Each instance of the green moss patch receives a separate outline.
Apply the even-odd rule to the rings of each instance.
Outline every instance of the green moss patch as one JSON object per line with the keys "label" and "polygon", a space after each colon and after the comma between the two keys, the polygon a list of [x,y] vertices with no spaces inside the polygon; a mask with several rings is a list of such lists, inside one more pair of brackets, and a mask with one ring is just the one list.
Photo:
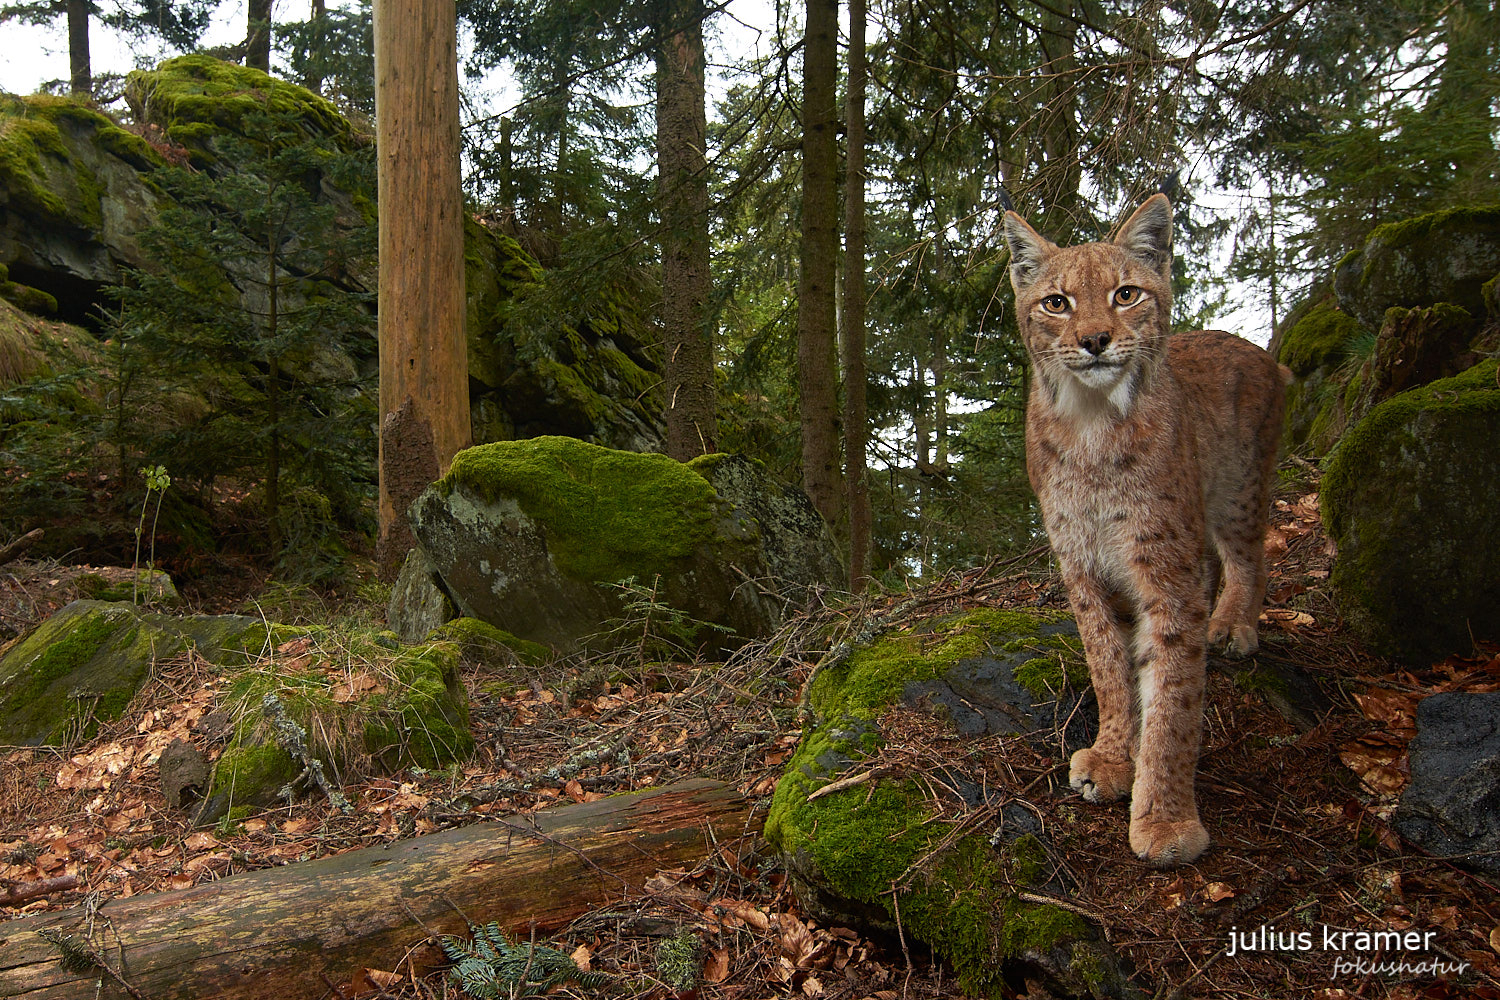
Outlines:
{"label": "green moss patch", "polygon": [[1357,319],[1339,308],[1337,302],[1330,296],[1317,303],[1285,334],[1280,348],[1278,360],[1292,370],[1294,376],[1305,378],[1320,369],[1326,371],[1336,367],[1345,360],[1349,345],[1357,339],[1365,329]]}
{"label": "green moss patch", "polygon": [[672,570],[675,560],[684,559],[713,537],[716,497],[708,482],[678,462],[661,455],[620,452],[564,437],[541,437],[521,441],[492,443],[459,452],[438,488],[445,497],[459,484],[489,503],[513,499],[529,517],[546,527],[549,550],[558,569],[579,580],[610,583],[632,576],[643,579]]}
{"label": "green moss patch", "polygon": [[529,666],[539,666],[551,658],[551,652],[542,644],[518,638],[505,631],[478,619],[470,618],[458,618],[433,630],[427,638],[429,642],[447,641],[458,643],[464,659],[484,664],[510,664],[517,663]]}
{"label": "green moss patch", "polygon": [[882,909],[910,938],[925,942],[952,964],[963,991],[982,996],[1004,996],[1003,972],[1010,960],[1023,960],[1085,994],[1102,995],[1104,980],[1121,981],[1113,961],[1083,919],[1065,909],[1022,901],[1019,890],[1047,882],[1051,869],[1043,843],[1025,832],[995,847],[985,836],[972,832],[951,843],[952,813],[940,818],[922,781],[886,778],[809,800],[811,792],[858,768],[884,746],[879,720],[891,708],[934,683],[974,684],[983,664],[1006,665],[993,678],[1014,687],[1024,674],[1039,696],[1082,680],[1082,656],[1065,614],[983,610],[936,619],[892,633],[818,672],[808,692],[818,722],[806,732],[776,789],[764,832],[768,841],[787,857],[790,868],[822,899]]}
{"label": "green moss patch", "polygon": [[131,72],[127,78],[125,96],[138,120],[159,125],[173,141],[196,151],[208,150],[212,139],[221,131],[238,131],[245,115],[256,112],[292,115],[301,121],[310,136],[315,133],[334,139],[342,150],[351,151],[367,144],[367,138],[359,136],[331,102],[297,85],[270,76],[259,70],[225,62],[200,53],[166,60],[156,70]]}

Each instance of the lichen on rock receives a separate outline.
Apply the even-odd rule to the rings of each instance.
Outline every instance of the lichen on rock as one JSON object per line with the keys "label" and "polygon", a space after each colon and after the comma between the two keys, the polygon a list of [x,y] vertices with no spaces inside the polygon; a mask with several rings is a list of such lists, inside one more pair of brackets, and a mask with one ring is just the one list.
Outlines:
{"label": "lichen on rock", "polygon": [[1348,431],[1328,465],[1321,488],[1323,520],[1339,550],[1331,581],[1347,623],[1377,652],[1420,665],[1471,648],[1474,639],[1500,638],[1500,568],[1493,539],[1500,535],[1500,509],[1493,500],[1500,492],[1500,405],[1499,362],[1490,359],[1461,374],[1404,392],[1379,404]]}

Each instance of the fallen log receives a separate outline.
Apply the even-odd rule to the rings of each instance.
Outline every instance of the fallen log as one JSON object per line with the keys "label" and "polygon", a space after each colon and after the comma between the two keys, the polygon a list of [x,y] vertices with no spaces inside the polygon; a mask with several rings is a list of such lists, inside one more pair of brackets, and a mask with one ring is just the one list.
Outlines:
{"label": "fallen log", "polygon": [[[466,934],[465,916],[481,924],[495,919],[519,939],[556,929],[586,912],[639,890],[660,869],[689,866],[708,853],[710,840],[736,840],[751,824],[749,802],[728,785],[696,779],[657,789],[489,821],[342,855],[234,876],[184,890],[109,900],[97,908],[87,932],[82,908],[43,913],[0,924],[0,997],[48,1000],[139,995],[155,1000],[224,998],[322,998],[364,968],[389,968],[430,932]],[[77,971],[81,949],[83,966],[102,957],[110,967]]]}

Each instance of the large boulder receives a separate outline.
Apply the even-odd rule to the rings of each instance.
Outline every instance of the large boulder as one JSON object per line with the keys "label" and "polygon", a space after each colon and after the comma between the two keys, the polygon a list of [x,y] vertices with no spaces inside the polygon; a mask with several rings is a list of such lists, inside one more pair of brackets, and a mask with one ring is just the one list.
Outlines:
{"label": "large boulder", "polygon": [[1418,308],[1445,302],[1459,306],[1474,317],[1484,316],[1483,285],[1500,271],[1500,205],[1449,209],[1378,227],[1369,236],[1364,247],[1347,255],[1336,268],[1335,285],[1341,306],[1372,331],[1379,328],[1389,307]]}
{"label": "large boulder", "polygon": [[1435,855],[1454,858],[1493,875],[1500,875],[1500,693],[1468,693],[1450,692],[1428,696],[1417,705],[1415,738],[1410,745],[1411,781],[1404,793],[1393,822],[1404,838]]}
{"label": "large boulder", "polygon": [[[780,488],[751,464],[709,459],[703,467],[724,477],[758,478],[760,506],[742,506],[717,493],[704,473],[664,456],[615,451],[569,438],[551,436],[478,446],[456,455],[448,474],[415,501],[407,513],[421,551],[410,557],[393,593],[390,623],[409,642],[427,634],[438,594],[447,595],[461,614],[486,621],[520,638],[572,650],[622,614],[625,601],[615,583],[631,579],[660,602],[699,621],[727,628],[740,637],[764,635],[779,623],[788,602],[800,600],[809,586],[839,584],[839,567],[829,535],[806,499]],[[416,595],[410,614],[403,595]]]}
{"label": "large boulder", "polygon": [[259,655],[269,635],[263,620],[246,616],[176,616],[143,611],[129,603],[79,600],[57,612],[0,657],[0,743],[15,745],[68,745],[91,736],[101,722],[115,720],[150,674],[153,665],[192,648],[211,662],[223,664],[245,663],[250,655]]}
{"label": "large boulder", "polygon": [[1500,363],[1491,359],[1453,378],[1436,381],[1383,401],[1347,432],[1326,468],[1321,491],[1324,522],[1339,551],[1331,580],[1347,622],[1376,652],[1422,665],[1457,651],[1469,651],[1475,639],[1500,638],[1500,506],[1494,502],[1500,488],[1500,383],[1496,383]]}
{"label": "large boulder", "polygon": [[[782,854],[794,888],[810,916],[921,942],[950,963],[965,994],[1009,997],[1007,981],[1044,983],[1047,996],[1114,997],[1136,995],[1098,930],[1073,911],[1036,900],[1038,896],[1066,898],[1053,858],[1056,850],[1034,807],[1027,807],[981,757],[964,753],[954,739],[1013,734],[1034,740],[1040,752],[1055,755],[1060,729],[1074,747],[1088,743],[1090,720],[1079,699],[1087,675],[1075,626],[1063,613],[981,610],[919,621],[831,654],[810,680],[806,700],[814,716],[776,788],[764,831],[769,844]],[[927,780],[912,770],[912,754],[924,768],[932,761],[948,762]],[[971,810],[995,810],[988,822],[974,823]],[[945,788],[959,800],[940,801]],[[896,759],[885,760],[888,741]]]}

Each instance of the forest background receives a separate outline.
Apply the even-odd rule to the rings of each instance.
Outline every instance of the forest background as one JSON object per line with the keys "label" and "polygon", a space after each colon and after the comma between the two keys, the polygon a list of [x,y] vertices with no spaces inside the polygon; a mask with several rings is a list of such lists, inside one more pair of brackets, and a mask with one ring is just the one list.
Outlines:
{"label": "forest background", "polygon": [[[1020,453],[1026,365],[1014,332],[998,219],[1003,194],[1058,242],[1098,238],[1167,178],[1177,176],[1177,327],[1226,326],[1262,342],[1377,225],[1441,208],[1496,200],[1497,14],[1493,3],[1408,0],[1377,6],[1340,0],[1245,4],[887,0],[846,12],[843,32],[829,32],[840,8],[826,0],[767,6],[616,0],[469,0],[458,5],[464,49],[464,192],[471,214],[512,225],[545,269],[518,322],[611,289],[651,322],[680,327],[663,273],[672,226],[658,184],[660,50],[664,36],[723,32],[722,64],[712,67],[700,177],[707,187],[707,290],[689,323],[711,343],[712,445],[753,455],[788,480],[801,480],[829,520],[851,531],[843,500],[846,477],[869,483],[871,571],[895,578],[972,565],[1033,547],[1041,536]],[[257,1],[233,14],[205,2],[40,0],[5,6],[9,87],[28,43],[22,24],[56,27],[85,7],[100,48],[111,37],[144,59],[197,48],[254,62],[321,92],[359,123],[374,114],[369,9],[314,6],[305,20]],[[863,229],[868,303],[848,308],[850,255],[839,238]],[[352,499],[373,491],[373,455],[339,471]],[[865,373],[837,364],[836,343],[856,343],[850,316],[862,317]],[[94,72],[83,85],[106,108],[119,96],[119,74]],[[808,137],[817,132],[835,144],[818,177],[809,177]],[[864,54],[868,85],[850,89],[854,51]],[[854,384],[868,392],[863,417],[846,408]],[[79,90],[76,60],[69,80],[42,84],[53,91]],[[358,534],[370,526],[350,512],[339,528]],[[812,434],[825,436],[823,459],[808,459]],[[868,446],[871,475],[862,477],[853,456]],[[864,169],[846,170],[858,142]],[[856,134],[853,96],[868,126]],[[808,398],[826,400],[810,424]]]}

